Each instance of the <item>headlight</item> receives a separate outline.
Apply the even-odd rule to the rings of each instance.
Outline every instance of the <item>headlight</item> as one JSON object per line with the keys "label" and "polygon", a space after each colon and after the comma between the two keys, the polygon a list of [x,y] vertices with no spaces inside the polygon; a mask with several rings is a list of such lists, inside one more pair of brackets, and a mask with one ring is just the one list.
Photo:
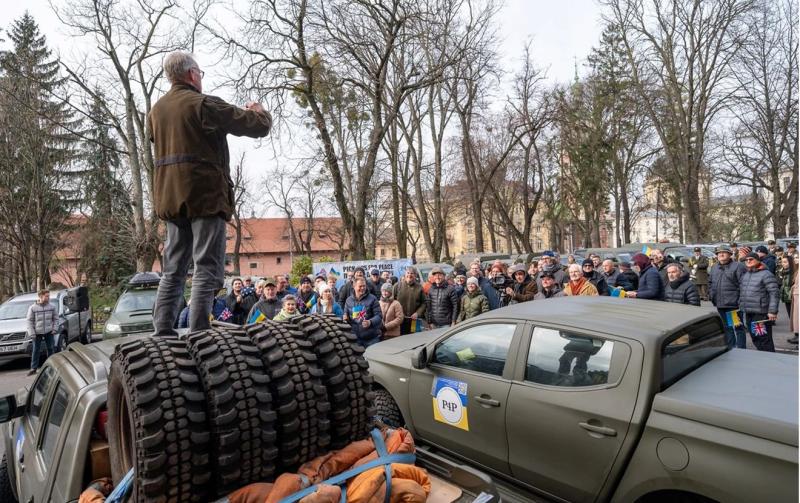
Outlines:
{"label": "headlight", "polygon": [[120,325],[118,324],[106,324],[105,327],[105,331],[111,333],[117,333],[122,331]]}

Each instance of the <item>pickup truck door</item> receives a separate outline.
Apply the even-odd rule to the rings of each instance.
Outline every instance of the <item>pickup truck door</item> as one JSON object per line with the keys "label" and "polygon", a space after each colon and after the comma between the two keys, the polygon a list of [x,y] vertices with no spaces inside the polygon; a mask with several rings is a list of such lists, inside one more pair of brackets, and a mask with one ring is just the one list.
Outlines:
{"label": "pickup truck door", "polygon": [[14,441],[14,454],[13,458],[16,468],[19,501],[24,503],[46,501],[44,495],[47,473],[38,458],[38,451],[42,436],[43,426],[57,376],[52,366],[44,365],[38,375],[28,395],[27,412],[21,419]]}
{"label": "pickup truck door", "polygon": [[412,369],[409,386],[409,397],[412,423],[418,436],[425,440],[492,469],[508,474],[509,470],[505,421],[511,373],[514,362],[515,349],[526,325],[515,320],[508,321],[493,319],[460,324],[451,330],[434,345],[429,364],[425,369]]}
{"label": "pickup truck door", "polygon": [[603,488],[619,454],[631,422],[641,377],[640,349],[630,345],[635,343],[603,335],[577,333],[569,330],[536,326],[529,339],[523,342],[508,400],[507,421],[510,467],[514,477],[546,493],[571,501],[594,501]]}

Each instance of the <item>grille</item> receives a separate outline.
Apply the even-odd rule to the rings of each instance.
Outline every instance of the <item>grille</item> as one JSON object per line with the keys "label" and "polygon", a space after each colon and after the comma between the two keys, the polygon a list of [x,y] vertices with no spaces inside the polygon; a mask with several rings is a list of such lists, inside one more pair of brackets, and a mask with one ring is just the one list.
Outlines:
{"label": "grille", "polygon": [[121,328],[123,333],[129,333],[142,332],[153,331],[153,323],[139,323],[141,324],[122,325]]}
{"label": "grille", "polygon": [[0,342],[7,342],[23,340],[27,337],[27,332],[15,332],[17,333],[6,334],[0,335]]}

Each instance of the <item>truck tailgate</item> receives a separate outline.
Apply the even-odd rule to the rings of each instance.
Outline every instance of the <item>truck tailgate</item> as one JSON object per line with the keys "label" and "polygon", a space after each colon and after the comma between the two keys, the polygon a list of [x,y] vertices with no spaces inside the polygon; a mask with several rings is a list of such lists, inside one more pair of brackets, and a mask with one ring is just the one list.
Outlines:
{"label": "truck tailgate", "polygon": [[682,378],[666,390],[656,395],[653,404],[653,410],[793,446],[798,447],[798,356],[734,349],[718,357]]}

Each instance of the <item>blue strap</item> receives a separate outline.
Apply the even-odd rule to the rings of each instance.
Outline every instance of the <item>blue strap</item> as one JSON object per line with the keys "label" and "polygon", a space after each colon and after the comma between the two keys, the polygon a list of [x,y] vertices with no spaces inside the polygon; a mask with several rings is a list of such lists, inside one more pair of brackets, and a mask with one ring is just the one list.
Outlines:
{"label": "blue strap", "polygon": [[132,467],[122,480],[105,500],[106,503],[121,503],[125,501],[129,492],[133,485],[134,475],[134,470]]}
{"label": "blue strap", "polygon": [[[371,433],[376,450],[380,458],[384,457],[388,455],[383,437],[380,431],[376,427]],[[384,464],[386,488],[384,503],[390,503],[391,485],[391,464]]]}
{"label": "blue strap", "polygon": [[[318,485],[338,485],[343,486],[347,480],[373,468],[380,466],[386,466],[390,472],[390,463],[414,464],[416,460],[415,454],[411,453],[403,454],[386,454],[374,460],[341,473],[324,481],[317,485],[311,486],[280,500],[279,503],[293,503],[316,491]],[[377,431],[379,440],[375,442],[376,449],[380,455],[381,450],[386,453],[385,445],[382,436],[378,430],[374,429],[372,433],[374,440]],[[342,501],[346,501],[346,487],[342,487]],[[391,481],[387,479],[387,498],[390,493],[389,482]]]}

